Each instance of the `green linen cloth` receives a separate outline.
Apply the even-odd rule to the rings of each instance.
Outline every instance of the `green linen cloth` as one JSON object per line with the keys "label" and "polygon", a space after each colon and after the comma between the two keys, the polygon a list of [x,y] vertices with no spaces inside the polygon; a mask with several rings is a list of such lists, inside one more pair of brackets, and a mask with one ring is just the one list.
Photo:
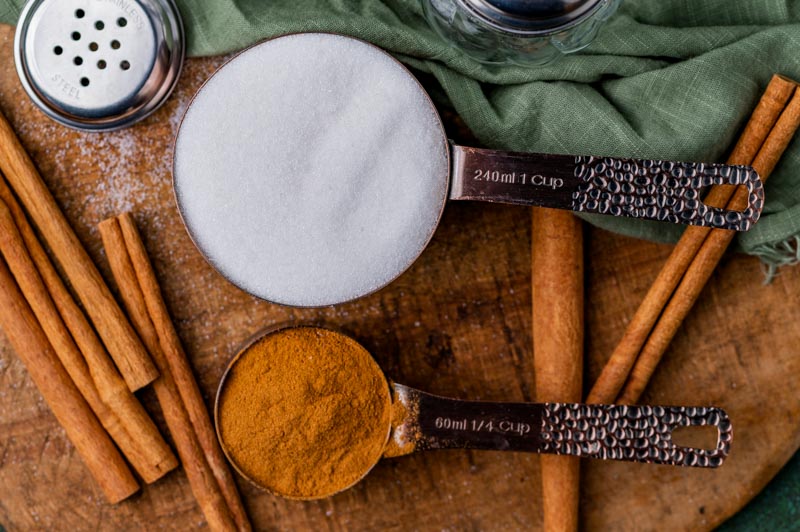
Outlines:
{"label": "green linen cloth", "polygon": [[[439,96],[439,105],[452,106],[484,146],[515,150],[722,162],[772,74],[778,72],[800,80],[800,2],[789,0],[627,0],[589,48],[544,68],[501,67],[481,65],[443,42],[423,21],[419,0],[178,0],[187,27],[189,55],[213,55],[237,50],[263,38],[299,31],[331,31],[356,36],[381,46],[414,68],[432,75],[442,87],[428,87]],[[800,230],[800,142],[794,142],[766,187],[767,202],[763,217],[751,231],[738,237],[739,250],[759,256],[773,266],[797,261]],[[585,217],[595,225],[632,236],[660,241],[676,241],[683,227],[593,215]],[[0,21],[14,23],[23,0],[0,0]]]}
{"label": "green linen cloth", "polygon": [[[511,150],[713,161],[723,160],[773,72],[800,80],[800,0],[627,0],[589,48],[545,68],[492,67],[479,64],[440,40],[426,25],[417,0],[177,0],[186,23],[189,55],[211,55],[235,51],[263,38],[299,31],[331,31],[356,36],[381,46],[414,68],[432,75],[441,87],[427,87],[436,94],[438,103],[458,112],[483,145]],[[738,237],[739,250],[759,256],[772,267],[797,261],[800,230],[800,141],[793,142],[766,187],[767,201],[764,215],[753,230]],[[796,456],[777,482],[726,527],[731,530],[762,529],[794,523],[798,513],[797,480],[800,476],[800,460]],[[682,228],[676,226],[590,215],[589,222],[620,233],[660,241],[676,241]],[[14,24],[24,0],[0,0],[0,21]],[[765,496],[777,498],[779,507],[765,512]]]}

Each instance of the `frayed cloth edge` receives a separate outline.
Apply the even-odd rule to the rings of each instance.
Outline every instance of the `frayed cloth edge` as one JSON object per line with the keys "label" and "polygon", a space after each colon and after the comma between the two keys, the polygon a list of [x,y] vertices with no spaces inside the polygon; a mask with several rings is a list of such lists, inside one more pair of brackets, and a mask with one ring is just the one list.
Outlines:
{"label": "frayed cloth edge", "polygon": [[761,244],[747,251],[747,253],[758,257],[761,261],[765,285],[770,284],[779,273],[781,267],[795,265],[800,263],[800,233],[785,240],[774,243]]}

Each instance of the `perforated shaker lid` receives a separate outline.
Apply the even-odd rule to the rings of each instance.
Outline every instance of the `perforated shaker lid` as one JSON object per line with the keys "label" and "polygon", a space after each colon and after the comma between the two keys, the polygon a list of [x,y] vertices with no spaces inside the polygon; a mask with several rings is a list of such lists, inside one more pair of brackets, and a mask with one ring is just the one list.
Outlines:
{"label": "perforated shaker lid", "polygon": [[513,29],[526,32],[549,32],[567,27],[579,22],[590,15],[603,4],[603,0],[462,0],[475,12],[484,19],[505,29]]}
{"label": "perforated shaker lid", "polygon": [[15,36],[15,57],[17,72],[27,93],[46,114],[60,123],[82,130],[111,130],[125,127],[151,114],[170,94],[179,76],[184,54],[184,32],[179,13],[172,0],[30,0],[22,12]]}

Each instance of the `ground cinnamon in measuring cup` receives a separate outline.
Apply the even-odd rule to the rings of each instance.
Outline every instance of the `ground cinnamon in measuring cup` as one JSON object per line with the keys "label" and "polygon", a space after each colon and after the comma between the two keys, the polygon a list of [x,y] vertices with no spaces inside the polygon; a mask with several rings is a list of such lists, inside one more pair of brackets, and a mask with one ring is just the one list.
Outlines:
{"label": "ground cinnamon in measuring cup", "polygon": [[276,494],[294,498],[317,498],[329,496],[355,483],[379,460],[387,441],[390,423],[391,399],[387,381],[368,351],[344,334],[312,327],[301,327],[281,330],[266,335],[246,349],[231,366],[220,393],[217,414],[218,429],[223,447],[234,465],[251,480]]}

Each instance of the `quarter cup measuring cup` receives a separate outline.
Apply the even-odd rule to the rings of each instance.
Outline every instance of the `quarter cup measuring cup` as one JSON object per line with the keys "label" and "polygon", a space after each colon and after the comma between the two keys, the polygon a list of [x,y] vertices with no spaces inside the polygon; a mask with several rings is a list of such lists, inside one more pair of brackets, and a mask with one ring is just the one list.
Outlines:
{"label": "quarter cup measuring cup", "polygon": [[[276,326],[256,335],[236,354],[227,367],[219,383],[214,409],[215,424],[222,449],[235,469],[254,484],[277,495],[288,496],[255,480],[238,463],[221,431],[221,397],[233,368],[248,354],[251,347],[264,339],[298,329],[309,329],[337,335],[361,347],[358,356],[369,358],[370,366],[392,393],[392,413],[385,426],[386,446],[354,481],[332,493],[307,494],[296,499],[313,499],[327,497],[346,489],[363,479],[382,457],[395,457],[426,450],[447,449],[467,449],[547,453],[599,459],[706,468],[721,467],[729,452],[733,434],[732,425],[725,411],[717,407],[597,405],[559,403],[510,403],[460,400],[437,396],[387,380],[367,350],[354,339],[336,330],[309,326]],[[672,440],[672,433],[677,427],[711,426],[717,429],[717,438],[713,449],[677,446]],[[249,420],[254,431],[262,424],[279,422],[266,417]],[[250,452],[269,461],[270,455],[250,447]],[[341,358],[341,371],[347,371],[349,360]],[[249,390],[240,400],[249,400],[255,391]],[[238,441],[236,446],[247,446],[248,442]],[[262,381],[261,386],[270,386],[272,382]],[[293,400],[292,396],[283,396],[281,400]],[[383,434],[383,427],[376,427]]]}
{"label": "quarter cup measuring cup", "polygon": [[[199,90],[186,111],[175,144],[173,181],[177,205],[190,236],[209,263],[240,288],[262,299],[290,306],[315,307],[342,303],[370,294],[389,284],[411,266],[428,244],[441,218],[447,200],[474,200],[551,208],[744,231],[757,221],[763,205],[763,185],[751,167],[622,158],[506,152],[461,146],[448,141],[436,109],[424,89],[403,65],[377,46],[337,34],[303,33],[280,37],[257,44],[229,60]],[[710,207],[701,201],[702,188],[719,184],[744,185],[749,191],[748,205],[742,212]]]}

